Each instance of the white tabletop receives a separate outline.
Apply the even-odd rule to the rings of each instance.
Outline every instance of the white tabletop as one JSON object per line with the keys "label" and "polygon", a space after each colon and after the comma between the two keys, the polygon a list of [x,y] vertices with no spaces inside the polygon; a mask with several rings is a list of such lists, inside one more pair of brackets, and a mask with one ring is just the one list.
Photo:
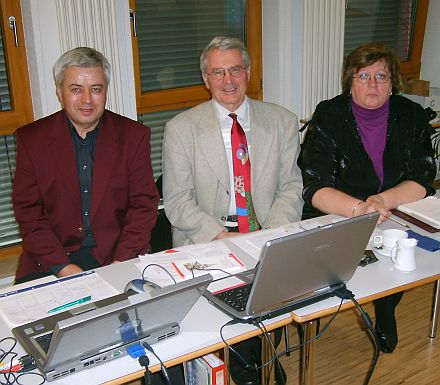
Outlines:
{"label": "white tabletop", "polygon": [[[180,325],[181,329],[178,335],[167,340],[153,345],[154,350],[165,363],[170,360],[177,359],[182,356],[221,343],[220,327],[232,319],[208,303],[206,299],[202,296]],[[62,378],[51,383],[58,385],[98,384],[116,379],[142,370],[137,360],[126,356],[106,363]],[[122,291],[129,280],[140,277],[140,272],[135,266],[134,261],[128,261],[96,269],[97,273],[119,291]],[[258,329],[254,326],[246,324],[237,324],[224,328],[223,335],[225,339],[234,338]],[[12,335],[8,326],[4,319],[0,316],[0,339]],[[264,322],[268,326],[283,320],[285,324],[290,322],[291,318],[290,313]],[[26,384],[33,385],[41,382],[40,378],[30,376],[26,378]],[[14,351],[18,353],[19,357],[25,354],[23,348],[17,345]],[[157,359],[149,353],[150,367],[158,363]],[[32,281],[33,286],[39,281]]]}
{"label": "white tabletop", "polygon": [[[348,289],[352,291],[357,299],[361,300],[406,285],[435,276],[440,274],[440,256],[438,251],[431,253],[417,248],[417,270],[408,274],[393,269],[390,257],[379,256],[379,261],[364,267],[358,267],[354,275],[347,285]],[[183,321],[179,335],[162,342],[152,345],[156,352],[164,362],[210,347],[214,350],[214,345],[221,343],[219,328],[231,319],[207,302],[206,298],[201,298]],[[102,383],[137,372],[142,369],[136,360],[126,356],[99,366],[59,379],[53,384],[66,385],[84,383]],[[117,291],[122,292],[127,282],[135,278],[140,278],[140,271],[135,265],[136,260],[133,260],[97,269],[98,274],[113,286]],[[294,311],[294,317],[313,317],[313,314],[337,307],[341,301],[336,298],[331,298]],[[240,336],[251,331],[256,331],[255,327],[245,324],[238,324],[225,328],[224,335],[226,339]],[[0,338],[11,336],[11,331],[1,316],[0,319]],[[291,319],[289,314],[265,322],[268,326],[282,320],[285,324]],[[440,240],[440,233],[429,234],[413,226],[413,230],[421,234],[430,236]],[[395,223],[388,221],[382,228],[399,228]],[[18,345],[15,350],[20,356],[25,352]],[[149,353],[151,365],[157,364],[157,360]],[[34,382],[30,378],[25,381],[31,385],[39,382],[36,377]],[[332,219],[332,215],[319,220],[329,223]],[[240,257],[240,249],[235,250]],[[244,260],[248,257],[241,255]]]}

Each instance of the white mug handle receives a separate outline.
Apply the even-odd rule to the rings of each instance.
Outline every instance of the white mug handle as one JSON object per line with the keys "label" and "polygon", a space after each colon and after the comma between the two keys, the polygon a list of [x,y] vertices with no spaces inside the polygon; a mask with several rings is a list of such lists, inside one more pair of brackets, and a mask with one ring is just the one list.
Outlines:
{"label": "white mug handle", "polygon": [[397,255],[398,247],[396,246],[392,248],[391,253],[391,258],[393,262],[394,263],[398,263],[397,260]]}

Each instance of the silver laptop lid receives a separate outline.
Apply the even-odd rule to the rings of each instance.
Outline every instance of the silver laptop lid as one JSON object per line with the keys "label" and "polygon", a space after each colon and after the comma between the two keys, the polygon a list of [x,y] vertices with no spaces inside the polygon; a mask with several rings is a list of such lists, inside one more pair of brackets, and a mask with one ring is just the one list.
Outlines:
{"label": "silver laptop lid", "polygon": [[[33,355],[40,370],[46,375],[51,372],[49,379],[62,368],[63,371],[73,368],[77,371],[82,367],[81,362],[96,356],[102,356],[109,352],[119,351],[121,356],[126,354],[126,347],[137,341],[144,340],[152,344],[158,340],[151,341],[150,337],[160,338],[164,330],[166,339],[169,332],[179,333],[179,324],[205,290],[212,280],[212,276],[207,274],[200,277],[146,293],[130,295],[126,293],[115,296],[117,300],[110,304],[111,297],[104,300],[108,305],[101,307],[90,304],[34,322],[13,329],[13,333],[29,354]],[[46,354],[38,345],[36,340],[41,333],[41,325],[48,325],[52,317],[57,319],[54,325],[52,341]]]}
{"label": "silver laptop lid", "polygon": [[292,302],[316,295],[327,290],[333,285],[345,283],[352,277],[361,259],[380,214],[376,212],[344,220],[318,228],[276,239],[266,242],[262,252],[246,309],[248,315],[258,314],[285,306]]}
{"label": "silver laptop lid", "polygon": [[102,352],[126,345],[135,341],[144,339],[156,331],[162,329],[167,331],[178,325],[193,306],[211,281],[210,274],[201,277],[147,293],[132,295],[120,303],[100,309],[97,314],[87,312],[59,322],[58,327],[59,342],[49,350],[46,360],[46,371],[75,358],[86,358]]}

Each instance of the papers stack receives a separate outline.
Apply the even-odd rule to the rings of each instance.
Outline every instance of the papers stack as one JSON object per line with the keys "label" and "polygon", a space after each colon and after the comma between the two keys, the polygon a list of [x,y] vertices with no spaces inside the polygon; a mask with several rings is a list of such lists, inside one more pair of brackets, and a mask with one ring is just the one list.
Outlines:
{"label": "papers stack", "polygon": [[152,254],[147,254],[139,257],[140,263],[138,267],[143,274],[144,278],[162,287],[170,285],[176,282],[193,278],[207,273],[211,274],[214,278],[218,278],[234,274],[240,271],[246,270],[246,265],[233,253],[228,248],[223,242],[211,242],[204,244],[191,245],[183,248],[170,249],[163,252]]}
{"label": "papers stack", "polygon": [[403,204],[398,206],[396,209],[412,217],[433,227],[438,230],[440,230],[440,198],[435,196],[430,196],[423,199],[414,202]]}
{"label": "papers stack", "polygon": [[[6,322],[11,328],[46,317],[50,315],[49,311],[54,308],[79,299],[90,296],[92,302],[106,298],[111,296],[117,294],[116,290],[96,273],[93,271],[88,271],[80,274],[62,278],[48,277],[39,281],[32,286],[26,286],[22,285],[9,288],[0,295],[0,312]],[[78,300],[78,306],[81,306]]]}

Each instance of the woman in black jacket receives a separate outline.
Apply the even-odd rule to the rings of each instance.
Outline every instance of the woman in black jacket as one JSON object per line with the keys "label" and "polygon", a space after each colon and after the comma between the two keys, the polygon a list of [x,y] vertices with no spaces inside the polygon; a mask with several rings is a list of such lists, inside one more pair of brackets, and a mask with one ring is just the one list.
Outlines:
{"label": "woman in black jacket", "polygon": [[[342,79],[342,94],[318,105],[308,128],[299,163],[302,170],[304,187],[303,196],[305,203],[303,214],[304,218],[331,213],[351,217],[375,211],[381,213],[379,223],[386,221],[390,215],[390,211],[400,204],[417,200],[434,193],[432,185],[436,172],[427,114],[418,104],[398,95],[400,81],[399,60],[393,51],[382,44],[368,43],[357,48],[349,54],[344,64]],[[392,352],[397,344],[397,328],[393,311],[404,293],[398,293],[375,301],[376,327],[381,350],[388,353]]]}

